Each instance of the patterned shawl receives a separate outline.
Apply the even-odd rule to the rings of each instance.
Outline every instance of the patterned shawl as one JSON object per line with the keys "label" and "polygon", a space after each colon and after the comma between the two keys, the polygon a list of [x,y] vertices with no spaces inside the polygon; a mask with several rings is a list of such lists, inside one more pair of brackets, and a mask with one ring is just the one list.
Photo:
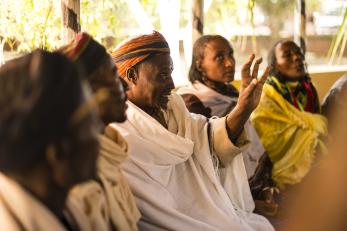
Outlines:
{"label": "patterned shawl", "polygon": [[318,95],[315,88],[310,79],[310,78],[306,77],[303,79],[297,82],[298,83],[294,86],[289,82],[280,77],[270,76],[266,83],[274,87],[277,92],[286,100],[292,105],[301,111],[304,111],[314,113],[320,113],[320,105]]}

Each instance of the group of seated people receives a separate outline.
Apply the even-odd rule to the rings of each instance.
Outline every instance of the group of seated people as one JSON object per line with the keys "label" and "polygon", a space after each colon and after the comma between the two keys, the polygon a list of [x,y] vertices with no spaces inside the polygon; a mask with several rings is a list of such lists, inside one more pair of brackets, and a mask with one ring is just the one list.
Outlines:
{"label": "group of seated people", "polygon": [[191,67],[189,73],[190,85],[175,89],[171,74],[174,69],[167,40],[158,31],[129,38],[118,45],[111,54],[87,33],[79,33],[73,41],[53,52],[39,50],[7,62],[0,69],[0,230],[235,230],[269,231],[278,225],[273,218],[281,209],[281,198],[288,188],[301,182],[316,160],[316,152],[323,153],[327,124],[326,118],[322,115],[317,93],[307,72],[304,55],[294,42],[287,40],[277,42],[269,53],[269,66],[258,78],[258,72],[262,59],[252,55],[242,67],[240,90],[231,85],[235,74],[235,59],[233,49],[224,37],[217,35],[204,35],[195,42]]}

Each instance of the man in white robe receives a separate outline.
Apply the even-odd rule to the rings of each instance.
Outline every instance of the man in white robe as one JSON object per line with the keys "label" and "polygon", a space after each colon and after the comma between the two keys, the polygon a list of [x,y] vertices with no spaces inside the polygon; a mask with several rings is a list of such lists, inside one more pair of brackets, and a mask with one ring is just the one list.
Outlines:
{"label": "man in white robe", "polygon": [[[124,163],[125,174],[128,180],[142,215],[139,225],[142,230],[273,230],[271,224],[263,217],[252,213],[254,205],[250,192],[244,167],[242,156],[238,155],[247,145],[246,135],[243,131],[243,125],[247,120],[250,113],[259,102],[262,86],[266,78],[266,72],[258,83],[256,79],[257,74],[250,75],[250,67],[254,59],[253,55],[244,67],[244,90],[241,94],[241,102],[235,110],[226,117],[208,121],[205,117],[188,112],[182,99],[177,95],[169,92],[174,88],[171,76],[172,64],[167,43],[163,36],[156,31],[150,34],[136,37],[121,43],[112,54],[119,71],[121,77],[128,82],[129,88],[127,93],[129,100],[128,119],[124,124],[114,123],[111,126],[117,129],[125,138],[128,142],[130,147],[130,159]],[[254,68],[257,72],[261,60],[257,60]]]}

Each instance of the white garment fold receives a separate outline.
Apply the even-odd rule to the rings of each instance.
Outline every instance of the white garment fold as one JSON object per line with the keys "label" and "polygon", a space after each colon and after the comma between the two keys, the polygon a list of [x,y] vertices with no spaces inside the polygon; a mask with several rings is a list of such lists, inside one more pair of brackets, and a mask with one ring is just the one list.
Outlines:
{"label": "white garment fold", "polygon": [[107,126],[106,135],[99,135],[100,147],[100,153],[98,161],[98,175],[99,181],[90,181],[86,183],[78,185],[70,192],[67,205],[69,211],[75,220],[77,224],[88,223],[91,230],[100,231],[115,230],[138,230],[137,223],[140,218],[140,214],[135,203],[135,201],[129,186],[121,170],[121,165],[128,156],[127,152],[128,147],[127,143],[117,131],[113,128]]}
{"label": "white garment fold", "polygon": [[[186,86],[180,87],[177,91],[178,94],[192,94],[198,97],[205,107],[211,108],[211,116],[215,116],[222,117],[227,115],[233,108],[236,104],[238,99],[237,97],[231,97],[223,95],[216,91],[197,81],[192,84]],[[248,178],[252,177],[259,163],[259,161],[265,150],[263,146],[255,129],[249,120],[245,124],[244,128],[248,134],[248,138],[251,142],[247,149],[242,152],[243,156],[247,174]]]}
{"label": "white garment fold", "polygon": [[[225,118],[210,120],[211,131],[210,140],[213,153],[218,156],[223,165],[228,167],[224,171],[231,171],[235,182],[227,187],[230,191],[226,192],[221,183],[212,160],[209,142],[208,123],[205,117],[188,112],[181,97],[172,93],[168,104],[168,108],[164,113],[169,129],[165,128],[154,119],[132,103],[128,102],[129,107],[127,112],[128,120],[124,123],[115,123],[111,124],[122,134],[129,143],[130,151],[130,157],[123,166],[127,178],[141,212],[140,229],[147,230],[273,230],[271,224],[263,217],[252,213],[254,205],[250,192],[245,171],[233,166],[243,166],[243,158],[236,158],[242,149],[233,145],[228,138],[225,123]],[[247,143],[242,135],[237,142],[237,146],[243,146]]]}
{"label": "white garment fold", "polygon": [[63,231],[67,230],[62,224],[48,208],[13,180],[1,173],[0,174],[0,231],[22,231],[23,229],[26,231],[42,231],[46,230]]}

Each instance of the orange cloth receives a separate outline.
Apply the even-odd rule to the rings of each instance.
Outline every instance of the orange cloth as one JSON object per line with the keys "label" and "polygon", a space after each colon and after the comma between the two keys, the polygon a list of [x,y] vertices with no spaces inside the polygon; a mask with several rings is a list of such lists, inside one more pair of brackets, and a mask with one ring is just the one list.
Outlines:
{"label": "orange cloth", "polygon": [[158,31],[154,31],[150,34],[146,34],[131,38],[125,41],[118,45],[111,55],[113,60],[118,68],[118,72],[121,77],[126,77],[126,72],[129,68],[134,66],[147,58],[152,54],[159,53],[170,53],[170,49],[166,40],[161,33],[157,32]]}

